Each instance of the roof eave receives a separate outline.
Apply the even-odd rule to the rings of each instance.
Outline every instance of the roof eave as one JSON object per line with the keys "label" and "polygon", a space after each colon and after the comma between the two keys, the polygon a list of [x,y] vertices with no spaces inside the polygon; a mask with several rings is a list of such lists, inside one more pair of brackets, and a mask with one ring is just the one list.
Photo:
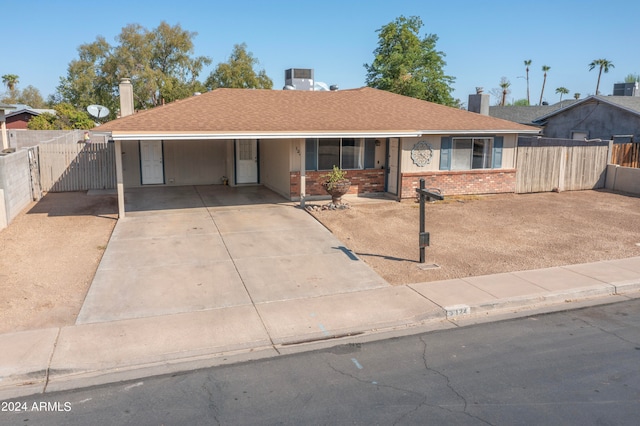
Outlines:
{"label": "roof eave", "polygon": [[440,130],[390,131],[358,131],[312,132],[308,131],[300,132],[143,132],[121,131],[94,131],[93,133],[106,135],[116,140],[218,140],[241,139],[292,139],[315,138],[375,138],[398,137],[420,137],[424,135],[461,135],[476,134],[485,135],[508,134],[539,134],[540,129],[469,129],[459,130],[444,129]]}
{"label": "roof eave", "polygon": [[279,139],[324,138],[335,138],[339,137],[362,138],[391,137],[417,137],[422,136],[422,132],[416,131],[355,131],[317,132],[222,132],[218,133],[198,132],[146,132],[106,131],[100,133],[111,136],[114,140],[218,140],[241,139]]}
{"label": "roof eave", "polygon": [[485,135],[508,134],[539,134],[541,129],[532,129],[528,130],[520,129],[484,129],[480,130],[476,129],[462,130],[452,130],[424,130],[421,132],[422,134],[443,135],[464,135],[475,134]]}

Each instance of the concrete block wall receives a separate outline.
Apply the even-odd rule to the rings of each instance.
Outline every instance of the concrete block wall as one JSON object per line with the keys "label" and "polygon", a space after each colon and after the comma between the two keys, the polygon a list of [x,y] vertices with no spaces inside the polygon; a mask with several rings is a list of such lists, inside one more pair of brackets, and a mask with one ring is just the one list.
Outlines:
{"label": "concrete block wall", "polygon": [[605,188],[610,190],[623,192],[631,194],[640,195],[640,169],[638,168],[623,167],[616,165],[610,164],[607,166],[606,175]]}
{"label": "concrete block wall", "polygon": [[[367,169],[363,170],[347,170],[347,179],[351,181],[351,186],[348,194],[363,194],[380,193],[384,192],[385,176],[385,170],[381,169]],[[309,196],[324,196],[328,195],[320,183],[324,179],[321,177],[329,172],[327,171],[306,171],[306,194]],[[291,199],[298,199],[300,195],[300,172],[291,172],[290,177]]]}
{"label": "concrete block wall", "polygon": [[463,195],[486,194],[509,193],[515,192],[516,186],[516,169],[498,169],[492,170],[484,169],[482,170],[442,171],[438,171],[422,173],[403,173],[401,177],[401,189],[400,198],[412,198],[416,197],[416,193],[415,189],[419,187],[419,182],[420,178],[424,178],[426,188],[439,188],[443,195]]}
{"label": "concrete block wall", "polygon": [[[84,130],[29,130],[9,129],[8,132],[9,146],[17,149],[39,145],[40,143],[56,139],[60,141],[74,142],[83,139]],[[106,136],[94,134],[89,130],[91,136],[91,140],[95,142],[106,142]]]}
{"label": "concrete block wall", "polygon": [[0,214],[0,229],[5,227],[32,201],[28,150],[21,150],[16,152],[4,155],[0,155],[0,189],[2,193],[2,200],[0,200],[0,207],[5,212]]}

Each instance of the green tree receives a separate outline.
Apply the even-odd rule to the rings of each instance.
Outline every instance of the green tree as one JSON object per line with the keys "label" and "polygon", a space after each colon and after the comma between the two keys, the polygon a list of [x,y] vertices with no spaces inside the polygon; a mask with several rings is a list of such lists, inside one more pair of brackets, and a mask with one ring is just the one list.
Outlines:
{"label": "green tree", "polygon": [[214,71],[209,75],[204,84],[207,89],[226,88],[243,88],[266,89],[272,89],[273,85],[273,81],[267,76],[264,70],[255,71],[254,68],[260,63],[257,59],[253,57],[252,53],[247,51],[247,45],[244,43],[234,45],[233,51],[230,56],[228,62],[224,63],[219,63]]}
{"label": "green tree", "polygon": [[599,86],[602,73],[608,73],[610,68],[614,68],[614,64],[610,61],[606,59],[597,59],[592,61],[589,65],[589,71],[590,71],[597,67],[599,70],[597,83],[596,90],[596,95],[600,94],[599,93]]}
{"label": "green tree", "polygon": [[562,96],[568,94],[569,92],[569,90],[567,88],[563,87],[558,87],[560,88],[556,88],[555,92],[556,94],[560,94],[560,103],[562,100]]}
{"label": "green tree", "polygon": [[49,113],[43,113],[39,115],[31,118],[27,124],[27,128],[30,130],[60,130],[56,126],[57,115]]}
{"label": "green tree", "polygon": [[575,100],[578,100],[580,98],[581,94],[582,93],[576,92],[575,92],[573,96]]}
{"label": "green tree", "polygon": [[550,67],[545,65],[543,65],[542,68],[543,74],[544,72],[543,84],[542,86],[540,98],[539,105],[543,105],[542,104],[543,95],[546,83],[547,73],[550,69]]}
{"label": "green tree", "polygon": [[145,109],[191,95],[196,91],[202,91],[203,85],[196,79],[204,66],[211,63],[210,58],[202,56],[193,57],[193,39],[198,33],[183,30],[179,25],[171,26],[163,21],[156,29],[149,30],[137,24],[128,24],[116,38],[117,45],[112,46],[100,35],[94,42],[81,45],[78,49],[79,58],[69,62],[66,76],[61,78],[56,94],[51,99],[69,103],[78,109],[83,111],[89,104],[100,104],[109,107],[113,119],[119,107],[118,92],[119,80],[124,77],[130,78],[134,86],[134,108]]}
{"label": "green tree", "polygon": [[526,99],[518,99],[512,103],[512,106],[529,106],[529,101]]}
{"label": "green tree", "polygon": [[367,86],[449,106],[458,106],[456,101],[451,96],[452,88],[455,78],[445,75],[443,68],[447,64],[444,60],[445,53],[436,50],[437,35],[431,34],[425,35],[421,40],[419,32],[423,25],[422,20],[415,16],[408,18],[401,16],[394,21],[378,29],[378,46],[374,51],[375,56],[372,64],[363,64],[367,71],[366,82]]}
{"label": "green tree", "polygon": [[28,105],[33,108],[38,109],[45,108],[46,104],[39,90],[31,85],[29,85],[19,92],[17,99],[17,103]]}
{"label": "green tree", "polygon": [[505,106],[506,98],[507,96],[510,92],[509,88],[511,84],[507,77],[502,77],[499,85],[502,90],[501,102],[500,104],[501,106]]}
{"label": "green tree", "polygon": [[530,105],[530,99],[529,80],[529,68],[532,63],[532,60],[524,60],[524,63],[526,71],[526,75],[527,93],[527,101]]}
{"label": "green tree", "polygon": [[95,124],[88,114],[83,111],[77,109],[72,105],[68,103],[61,103],[54,107],[56,114],[44,113],[32,118],[27,125],[28,129],[33,130],[60,130],[89,129],[95,127]]}
{"label": "green tree", "polygon": [[624,83],[631,83],[640,82],[640,74],[633,74],[631,73],[626,76],[624,80]]}

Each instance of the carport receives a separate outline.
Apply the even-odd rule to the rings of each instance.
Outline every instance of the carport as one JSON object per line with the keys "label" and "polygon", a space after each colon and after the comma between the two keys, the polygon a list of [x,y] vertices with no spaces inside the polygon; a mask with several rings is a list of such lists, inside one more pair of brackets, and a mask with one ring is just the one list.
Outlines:
{"label": "carport", "polygon": [[125,205],[128,216],[137,216],[166,213],[185,213],[190,210],[217,209],[235,209],[245,206],[285,205],[292,206],[291,202],[280,195],[261,185],[236,186],[218,185],[191,185],[187,186],[151,186],[132,188],[126,190]]}
{"label": "carport", "polygon": [[77,320],[78,324],[112,321],[244,306],[251,308],[275,302],[353,292],[368,289],[390,287],[369,266],[350,251],[323,226],[304,210],[262,186],[230,187],[221,185],[131,188],[127,192],[127,216],[118,220]]}

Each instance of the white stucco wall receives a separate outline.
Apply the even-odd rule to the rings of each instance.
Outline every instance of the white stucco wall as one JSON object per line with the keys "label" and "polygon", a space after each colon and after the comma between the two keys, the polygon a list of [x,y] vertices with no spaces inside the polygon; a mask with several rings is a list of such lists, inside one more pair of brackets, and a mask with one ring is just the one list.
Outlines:
{"label": "white stucco wall", "polygon": [[[165,185],[175,185],[222,184],[221,176],[232,177],[233,171],[228,169],[228,162],[232,163],[233,151],[233,143],[225,140],[176,140],[176,141],[163,141],[163,153]],[[125,187],[141,187],[140,156],[139,141],[122,141],[123,177]],[[227,157],[232,158],[229,162]]]}
{"label": "white stucco wall", "polygon": [[222,176],[227,176],[226,164],[225,160],[227,155],[226,145],[225,141],[211,140],[196,140],[178,141],[165,141],[163,147],[165,170],[165,181],[167,185],[197,185],[220,184]]}
{"label": "white stucco wall", "polygon": [[[441,136],[428,135],[418,138],[401,138],[401,146],[400,159],[401,169],[403,173],[434,171],[439,170],[439,165],[441,140]],[[432,147],[433,153],[430,163],[422,167],[416,165],[411,158],[411,152],[415,144],[421,141],[425,141]]]}
{"label": "white stucco wall", "polygon": [[262,184],[274,191],[290,199],[290,172],[293,168],[292,162],[297,161],[297,166],[299,171],[300,158],[296,151],[295,147],[299,145],[300,140],[280,139],[273,140],[262,140],[259,142],[260,164],[260,180]]}
{"label": "white stucco wall", "polygon": [[121,141],[122,149],[123,182],[125,187],[135,187],[141,185],[139,144],[137,141]]}
{"label": "white stucco wall", "polygon": [[[454,135],[427,135],[417,138],[401,138],[401,157],[400,161],[403,173],[421,172],[428,172],[440,170],[440,159],[441,139],[446,136],[457,137],[465,137]],[[503,135],[502,169],[511,169],[516,167],[516,151],[517,135],[513,134]],[[416,165],[411,158],[411,152],[415,144],[421,141],[424,141],[431,145],[433,151],[433,155],[430,163],[422,167]]]}
{"label": "white stucco wall", "polygon": [[515,133],[510,135],[504,135],[504,141],[502,157],[502,169],[511,169],[516,168],[517,139],[518,137]]}
{"label": "white stucco wall", "polygon": [[632,194],[640,195],[640,169],[636,168],[623,167],[616,165],[610,164],[607,166],[605,187],[610,190],[619,191]]}

